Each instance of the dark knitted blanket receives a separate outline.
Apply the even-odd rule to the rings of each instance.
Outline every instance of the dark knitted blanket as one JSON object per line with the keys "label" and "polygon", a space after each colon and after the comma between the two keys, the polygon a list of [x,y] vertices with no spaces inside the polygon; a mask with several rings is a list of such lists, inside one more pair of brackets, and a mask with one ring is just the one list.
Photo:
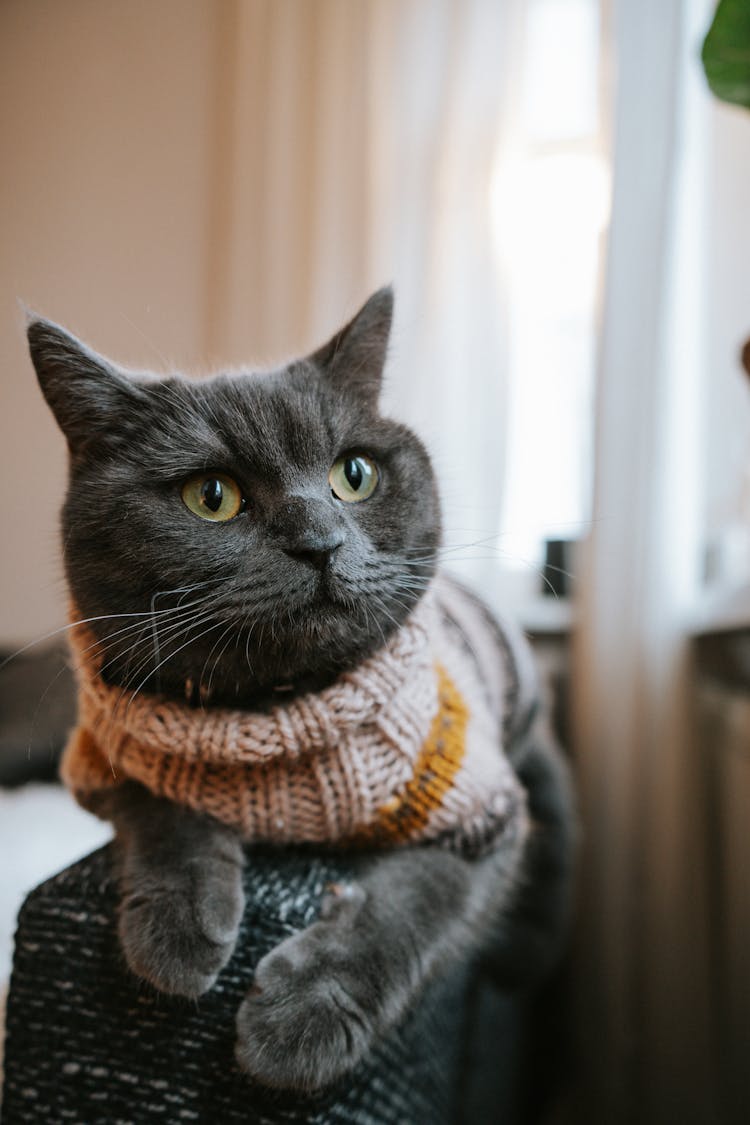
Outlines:
{"label": "dark knitted blanket", "polygon": [[517,1004],[479,987],[475,968],[459,965],[448,978],[432,982],[403,1026],[379,1044],[371,1057],[337,1087],[313,1098],[274,1093],[253,1084],[238,1070],[233,1058],[235,1013],[252,980],[255,963],[274,945],[315,918],[326,883],[347,877],[347,861],[299,853],[254,851],[246,869],[247,908],[236,953],[212,990],[195,1003],[160,995],[128,973],[119,950],[115,920],[117,896],[109,848],[102,849],[50,880],[30,895],[20,914],[8,1008],[2,1124],[75,1122],[81,1125],[121,1125],[144,1122],[272,1125],[279,1122],[356,1123],[363,1125],[435,1125],[463,1121],[478,1125],[512,1121],[518,1065]]}

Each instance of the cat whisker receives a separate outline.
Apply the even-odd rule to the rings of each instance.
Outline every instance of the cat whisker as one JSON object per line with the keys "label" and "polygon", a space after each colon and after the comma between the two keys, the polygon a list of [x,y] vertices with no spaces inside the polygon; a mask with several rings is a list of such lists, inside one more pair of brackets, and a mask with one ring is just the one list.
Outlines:
{"label": "cat whisker", "polygon": [[[383,646],[386,644],[386,639],[384,631],[380,622],[376,614],[373,611],[373,620],[381,637]],[[367,613],[367,604],[365,601],[363,604],[366,608]]]}
{"label": "cat whisker", "polygon": [[12,653],[0,663],[0,672],[10,662],[36,646],[67,632],[74,627],[101,621],[113,620],[118,618],[149,617],[151,611],[141,611],[134,613],[104,614],[76,620],[68,623],[28,642]]}
{"label": "cat whisker", "polygon": [[[209,599],[204,598],[181,608],[176,608],[167,622],[152,622],[149,655],[138,666],[133,675],[137,676],[152,660],[158,668],[161,660],[160,653],[161,647],[167,640],[179,636],[204,614],[205,610],[210,606]],[[130,648],[125,670],[126,682],[131,680],[131,670],[133,658],[139,641],[143,640],[145,646],[146,637],[143,633],[147,625],[141,627],[141,633]],[[157,674],[157,691],[161,686],[160,679]],[[111,665],[117,657],[114,657],[107,666]]]}
{"label": "cat whisker", "polygon": [[[173,641],[190,632],[196,625],[200,626],[207,618],[205,602],[199,607],[194,609],[183,617],[176,621],[170,622],[163,631],[162,645],[168,638]],[[113,708],[113,718],[115,717],[122,701],[129,693],[133,683],[141,674],[146,667],[153,663],[153,650],[149,645],[149,651],[145,659],[139,659],[137,666],[131,674],[130,667],[135,652],[137,641],[131,648],[125,678],[122,684],[119,696]],[[139,689],[156,670],[152,669],[145,678]],[[162,666],[174,653],[170,652],[161,662]]]}
{"label": "cat whisker", "polygon": [[[248,630],[245,645],[245,659],[251,675],[253,674],[253,670],[252,663],[250,659],[249,650],[250,641],[256,622],[252,619]],[[249,618],[249,614],[246,614],[243,624],[243,629]]]}
{"label": "cat whisker", "polygon": [[[461,544],[439,549],[440,558],[445,558],[452,564],[464,562],[489,561],[500,558],[518,562],[535,572],[548,587],[554,596],[558,596],[551,582],[539,565],[513,552],[507,551],[500,547],[493,546],[490,540],[498,536],[491,536],[486,539],[467,544]],[[562,568],[551,566],[545,566],[545,570],[551,570],[565,575],[575,582],[576,576]],[[426,557],[404,559],[404,565],[410,567],[430,560]],[[488,553],[484,554],[460,554],[471,549],[480,546]]]}
{"label": "cat whisker", "polygon": [[[394,628],[398,628],[399,624],[386,607],[385,603],[383,598],[375,594],[372,599],[375,603],[380,612],[386,618],[393,624]],[[385,644],[385,637],[381,630],[381,635],[383,635],[384,642]]]}
{"label": "cat whisker", "polygon": [[[81,668],[86,664],[99,659],[101,655],[111,648],[116,638],[121,638],[130,633],[137,632],[139,639],[147,625],[138,613],[138,620],[127,625],[102,639],[97,639],[85,646],[78,655],[75,669]],[[68,668],[65,662],[47,684],[37,702],[33,714],[26,756],[31,757],[35,731],[41,709],[51,689]],[[153,612],[165,615],[180,612],[185,613],[191,605],[198,605],[198,601],[179,607],[171,607]],[[98,670],[101,675],[113,662],[113,659],[104,662]],[[204,584],[197,584],[183,589],[193,590]],[[177,593],[179,590],[161,592],[164,593]],[[123,615],[107,615],[112,618]],[[71,624],[83,624],[83,620]],[[85,619],[87,624],[92,619]],[[128,670],[126,665],[126,675]]]}
{"label": "cat whisker", "polygon": [[148,672],[147,674],[130,694],[125,711],[125,720],[134,701],[151,676],[157,673],[159,669],[190,645],[195,643],[214,629],[219,627],[223,623],[215,621],[196,636],[191,637],[176,650],[168,654],[153,670]]}
{"label": "cat whisker", "polygon": [[[31,640],[10,654],[0,662],[0,672],[4,669],[7,664],[36,646],[63,634],[76,627],[84,625],[107,621],[138,618],[143,619],[152,616],[153,612],[168,612],[168,610],[147,610],[97,615],[76,619]],[[211,584],[214,580],[210,580],[204,583],[199,583],[189,587],[179,587],[172,591],[164,591],[163,594],[175,593],[185,590],[196,589],[202,586]]]}
{"label": "cat whisker", "polygon": [[[212,668],[206,687],[206,700],[210,700],[213,678],[218,664],[232,637],[232,633],[236,627],[233,621],[227,627],[220,635],[218,639],[213,645],[206,660],[203,670],[199,678],[199,690],[212,655],[216,649],[226,637],[227,639],[219,651]],[[201,694],[201,702],[203,702],[203,697]]]}
{"label": "cat whisker", "polygon": [[[118,639],[122,641],[129,633],[137,633],[136,642],[140,639],[144,631],[159,626],[153,625],[151,620],[147,621],[139,620],[101,638],[97,638],[82,649],[82,655],[92,651],[91,659],[95,659],[100,653],[104,654],[112,649]],[[162,626],[166,617],[169,625],[181,621],[190,614],[191,609],[205,605],[205,599],[197,599],[196,601],[156,611],[162,618]],[[107,669],[116,657],[103,663],[101,671]],[[152,613],[148,615],[149,619],[153,617]]]}

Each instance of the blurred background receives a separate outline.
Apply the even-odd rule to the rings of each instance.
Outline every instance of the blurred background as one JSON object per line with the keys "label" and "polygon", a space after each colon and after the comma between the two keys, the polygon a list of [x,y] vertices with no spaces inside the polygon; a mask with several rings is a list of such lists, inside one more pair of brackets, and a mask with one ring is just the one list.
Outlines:
{"label": "blurred background", "polygon": [[[746,1121],[750,1102],[750,850],[745,831],[750,790],[750,387],[738,357],[750,331],[750,112],[710,93],[699,55],[716,6],[709,0],[133,0],[4,0],[0,7],[0,457],[4,484],[0,564],[0,649],[25,651],[0,672],[0,979],[7,976],[14,914],[24,890],[107,836],[51,785],[19,783],[48,773],[71,711],[59,644],[39,641],[65,625],[66,609],[57,528],[66,475],[65,446],[38,391],[24,345],[22,303],[67,326],[100,351],[133,368],[198,373],[231,365],[264,366],[313,348],[327,338],[381,283],[394,283],[397,307],[384,405],[421,434],[434,454],[444,497],[448,565],[499,609],[516,614],[537,645],[579,786],[583,840],[576,940],[559,1030],[565,1076],[544,1120],[671,1122]],[[726,0],[730,42],[750,21],[746,0]]]}

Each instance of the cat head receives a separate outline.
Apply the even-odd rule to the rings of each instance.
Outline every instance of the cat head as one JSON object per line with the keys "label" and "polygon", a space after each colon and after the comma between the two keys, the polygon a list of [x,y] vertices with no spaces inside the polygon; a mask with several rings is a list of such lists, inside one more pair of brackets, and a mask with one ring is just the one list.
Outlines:
{"label": "cat head", "polygon": [[68,442],[71,469],[62,520],[66,575],[77,613],[88,620],[106,655],[104,675],[123,686],[216,702],[255,705],[281,691],[298,691],[324,684],[377,649],[408,616],[433,575],[441,522],[434,474],[425,448],[409,429],[380,415],[378,401],[392,317],[392,290],[378,291],[346,326],[314,353],[271,372],[220,374],[201,381],[127,373],[51,322],[34,318],[27,327],[31,356],[45,397]]}

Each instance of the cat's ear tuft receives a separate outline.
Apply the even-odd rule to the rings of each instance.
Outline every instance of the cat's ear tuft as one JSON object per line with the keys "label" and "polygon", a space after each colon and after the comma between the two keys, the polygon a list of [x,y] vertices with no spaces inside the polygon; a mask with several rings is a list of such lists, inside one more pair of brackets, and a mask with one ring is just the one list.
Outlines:
{"label": "cat's ear tuft", "polygon": [[136,384],[107,360],[98,355],[75,337],[55,323],[32,315],[27,322],[27,335],[31,357],[43,394],[72,450],[103,437],[115,429],[124,412],[143,394]]}
{"label": "cat's ear tuft", "polygon": [[386,286],[373,294],[354,317],[322,347],[312,354],[311,358],[329,382],[338,390],[355,394],[372,406],[376,404],[381,386],[392,322],[394,299],[392,287]]}

